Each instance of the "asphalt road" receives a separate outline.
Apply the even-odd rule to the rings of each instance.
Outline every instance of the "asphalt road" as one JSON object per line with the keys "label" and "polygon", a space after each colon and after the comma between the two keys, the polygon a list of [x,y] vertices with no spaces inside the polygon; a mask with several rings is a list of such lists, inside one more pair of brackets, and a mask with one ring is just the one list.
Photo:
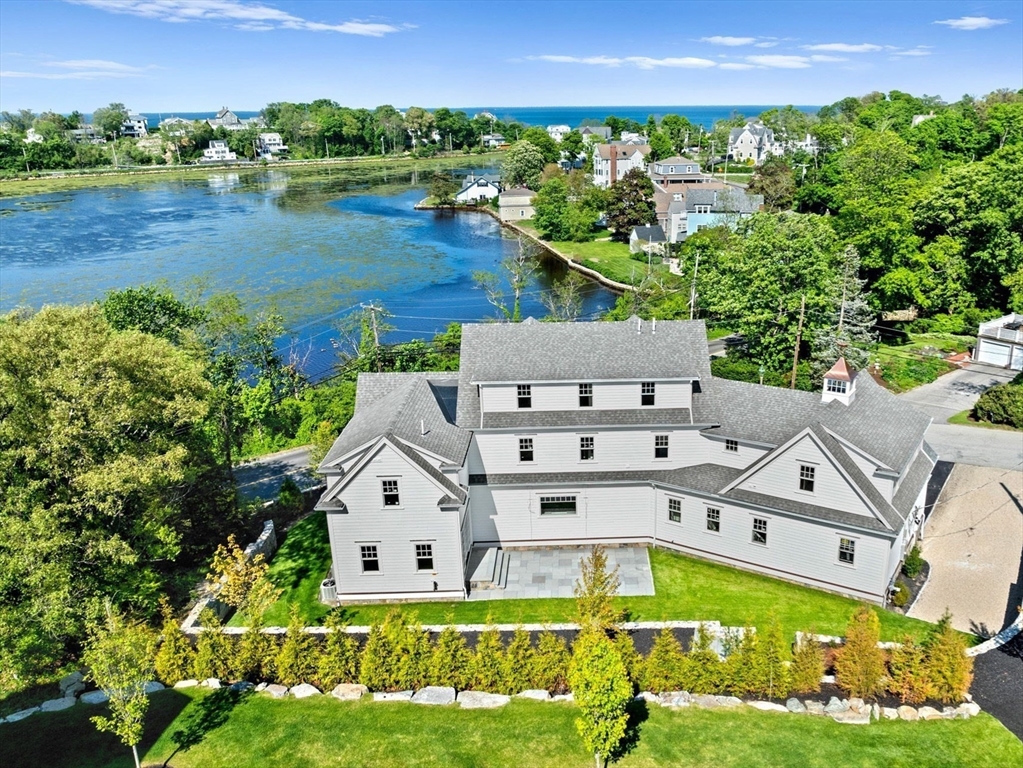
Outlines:
{"label": "asphalt road", "polygon": [[305,446],[249,460],[236,466],[234,472],[239,492],[244,499],[260,499],[269,500],[275,498],[285,477],[291,477],[303,489],[314,487],[323,481],[309,465],[309,447]]}

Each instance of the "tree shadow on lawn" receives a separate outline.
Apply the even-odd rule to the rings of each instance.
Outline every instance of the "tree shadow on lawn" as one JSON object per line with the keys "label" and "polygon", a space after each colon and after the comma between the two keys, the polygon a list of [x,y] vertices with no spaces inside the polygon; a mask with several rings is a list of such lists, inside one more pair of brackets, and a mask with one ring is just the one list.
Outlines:
{"label": "tree shadow on lawn", "polygon": [[331,555],[325,515],[322,511],[313,514],[296,524],[290,529],[271,562],[270,575],[273,582],[276,586],[286,589],[294,589],[312,575],[322,579],[326,571],[319,572],[330,559]]}
{"label": "tree shadow on lawn", "polygon": [[170,737],[176,748],[163,763],[163,768],[169,768],[170,762],[178,752],[184,752],[202,742],[209,733],[226,723],[235,707],[248,700],[253,693],[252,689],[244,690],[236,690],[232,687],[226,687],[214,691],[207,696],[197,701],[183,721],[182,727],[174,731]]}
{"label": "tree shadow on lawn", "polygon": [[641,726],[649,718],[649,710],[646,701],[633,699],[627,707],[628,721],[624,737],[610,756],[610,762],[617,762],[621,760],[639,745]]}

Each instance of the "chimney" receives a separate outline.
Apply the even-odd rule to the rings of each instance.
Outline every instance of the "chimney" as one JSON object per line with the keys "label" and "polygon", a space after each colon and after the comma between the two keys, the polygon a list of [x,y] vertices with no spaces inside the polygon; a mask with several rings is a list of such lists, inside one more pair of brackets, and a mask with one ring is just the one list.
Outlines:
{"label": "chimney", "polygon": [[855,371],[850,371],[844,357],[840,357],[828,372],[824,374],[822,396],[822,403],[828,403],[835,399],[847,406],[852,402],[855,396]]}

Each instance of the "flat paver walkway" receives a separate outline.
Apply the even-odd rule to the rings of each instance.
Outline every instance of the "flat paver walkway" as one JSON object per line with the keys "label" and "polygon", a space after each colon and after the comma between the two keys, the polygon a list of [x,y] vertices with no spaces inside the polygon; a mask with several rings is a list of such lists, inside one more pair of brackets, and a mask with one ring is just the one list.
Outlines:
{"label": "flat paver walkway", "polygon": [[[564,548],[504,550],[509,562],[507,585],[505,589],[477,590],[469,595],[468,600],[515,599],[526,598],[573,597],[573,588],[580,575],[580,561],[592,553],[592,547],[562,547]],[[647,547],[610,547],[605,549],[609,569],[618,566],[621,584],[619,594],[625,596],[654,595],[654,588]]]}
{"label": "flat paver walkway", "polygon": [[929,581],[910,611],[910,616],[933,622],[938,620],[947,607],[953,614],[953,625],[958,629],[985,635],[996,633],[1016,616],[1016,607],[1023,600],[1021,554],[1023,550],[1023,472],[956,464],[926,525],[921,550],[931,569]]}

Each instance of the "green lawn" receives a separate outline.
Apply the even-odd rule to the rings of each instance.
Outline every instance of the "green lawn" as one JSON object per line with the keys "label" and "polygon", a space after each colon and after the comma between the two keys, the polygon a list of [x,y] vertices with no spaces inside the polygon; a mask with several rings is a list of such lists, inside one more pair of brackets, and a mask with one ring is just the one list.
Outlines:
{"label": "green lawn", "polygon": [[[659,549],[649,550],[656,592],[654,596],[619,598],[618,602],[632,620],[716,620],[726,625],[741,625],[748,621],[762,627],[772,611],[779,617],[787,636],[814,627],[823,634],[841,634],[857,603],[851,599]],[[271,563],[270,574],[277,585],[286,589],[284,596],[267,614],[267,625],[286,625],[290,601],[298,605],[307,624],[320,624],[329,609],[318,601],[319,583],[331,562],[324,513],[316,513],[293,526]],[[407,603],[401,607],[417,613],[420,621],[427,624],[458,623],[484,623],[489,616],[496,623],[533,623],[573,621],[575,613],[574,599],[540,599]],[[881,611],[882,635],[887,639],[896,639],[905,632],[919,634],[929,625],[893,612]],[[346,614],[353,625],[366,625],[382,619],[390,606],[386,605],[346,606]],[[230,624],[244,626],[244,619],[235,617]]]}
{"label": "green lawn", "polygon": [[[647,273],[646,257],[641,261],[633,258],[627,243],[619,243],[608,240],[597,240],[589,242],[550,242],[552,247],[574,261],[596,271],[613,280],[628,284],[635,284],[640,282]],[[652,258],[651,262],[653,273],[659,276],[671,275],[668,266],[661,263],[660,258]]]}
{"label": "green lawn", "polygon": [[[213,693],[191,688],[188,693],[171,690],[154,694],[140,753],[144,765],[157,766],[167,761],[175,768],[244,768],[248,766],[481,766],[593,766],[593,758],[584,749],[573,724],[578,711],[574,705],[515,700],[504,709],[463,711],[455,707],[427,707],[401,703],[339,702],[329,697],[280,701],[254,694],[234,703],[226,690]],[[634,707],[632,745],[616,765],[631,768],[660,766],[829,767],[839,766],[898,768],[1018,766],[1023,762],[1023,744],[987,713],[967,721],[881,722],[858,728],[821,718],[744,710],[726,711],[646,709]],[[24,768],[130,768],[130,752],[109,735],[98,733],[87,718],[101,710],[82,704],[64,712],[34,715],[20,723],[0,725],[0,765]],[[183,730],[194,737],[194,747],[176,753],[172,733]]]}
{"label": "green lawn", "polygon": [[949,424],[963,425],[991,429],[1009,431],[1023,432],[1023,430],[1017,429],[1009,425],[1001,424],[996,424],[986,421],[981,421],[975,420],[972,416],[972,409],[968,409],[951,416],[948,420]]}

